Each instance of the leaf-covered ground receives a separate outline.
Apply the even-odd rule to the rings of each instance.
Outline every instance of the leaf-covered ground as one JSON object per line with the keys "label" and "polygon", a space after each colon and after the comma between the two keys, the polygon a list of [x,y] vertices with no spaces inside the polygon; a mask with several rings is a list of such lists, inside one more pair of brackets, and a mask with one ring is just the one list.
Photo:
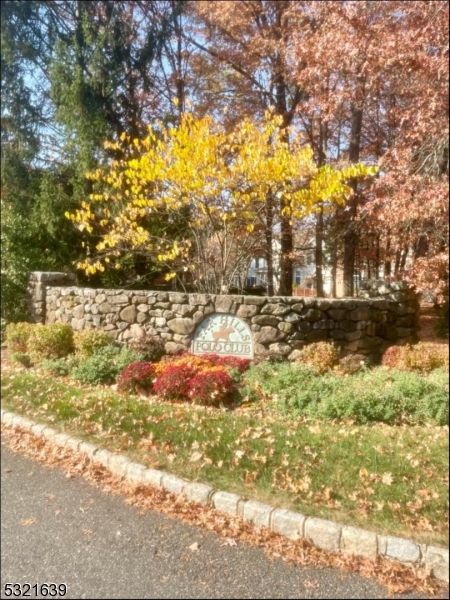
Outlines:
{"label": "leaf-covered ground", "polygon": [[[294,565],[313,565],[317,567],[337,567],[349,572],[357,572],[366,577],[372,578],[385,585],[391,594],[417,592],[432,597],[447,598],[448,588],[429,576],[423,568],[410,568],[396,562],[379,558],[372,560],[340,554],[326,553],[314,547],[306,540],[291,541],[264,528],[258,529],[236,517],[230,516],[208,507],[189,502],[162,489],[132,485],[113,475],[100,465],[93,463],[83,455],[69,450],[57,447],[42,439],[21,430],[2,425],[2,439],[13,451],[20,452],[46,466],[63,468],[68,478],[80,476],[92,484],[107,492],[124,496],[127,503],[138,507],[141,511],[154,510],[217,533],[222,537],[224,545],[236,545],[238,541],[263,548],[269,558],[280,557],[287,562]],[[92,532],[86,530],[86,535]]]}

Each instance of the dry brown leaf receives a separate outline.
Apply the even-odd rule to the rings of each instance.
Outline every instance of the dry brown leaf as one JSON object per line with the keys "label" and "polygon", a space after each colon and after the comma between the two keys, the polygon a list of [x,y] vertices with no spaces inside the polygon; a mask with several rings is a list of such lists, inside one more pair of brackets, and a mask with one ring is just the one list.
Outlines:
{"label": "dry brown leaf", "polygon": [[22,526],[27,527],[34,524],[36,522],[34,518],[29,518],[21,521]]}
{"label": "dry brown leaf", "polygon": [[384,473],[381,478],[382,483],[386,485],[392,485],[393,481],[393,477],[391,473],[389,471],[388,473]]}
{"label": "dry brown leaf", "polygon": [[319,587],[319,584],[316,582],[309,580],[305,580],[304,583],[304,587],[307,588],[311,589],[315,589]]}
{"label": "dry brown leaf", "polygon": [[189,546],[189,549],[194,552],[195,552],[199,550],[199,546],[198,542],[195,542]]}
{"label": "dry brown leaf", "polygon": [[224,539],[226,540],[220,545],[223,546],[237,546],[237,543],[235,539],[227,537],[229,538]]}
{"label": "dry brown leaf", "polygon": [[202,458],[203,454],[202,452],[195,452],[191,455],[190,460],[190,462],[195,462],[199,461]]}

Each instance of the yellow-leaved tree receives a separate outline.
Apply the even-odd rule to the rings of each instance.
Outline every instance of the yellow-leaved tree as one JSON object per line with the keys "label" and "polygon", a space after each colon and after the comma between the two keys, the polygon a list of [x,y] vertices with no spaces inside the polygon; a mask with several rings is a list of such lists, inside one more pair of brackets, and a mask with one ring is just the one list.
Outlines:
{"label": "yellow-leaved tree", "polygon": [[[269,112],[259,124],[246,119],[233,131],[227,132],[210,117],[196,119],[190,114],[183,114],[179,127],[163,127],[161,122],[150,128],[146,139],[130,139],[124,134],[119,141],[105,144],[111,149],[122,150],[121,156],[129,157],[111,163],[109,168],[88,174],[97,188],[74,214],[65,214],[80,228],[99,235],[99,241],[94,248],[88,249],[88,258],[77,266],[89,273],[104,270],[106,265],[119,268],[118,258],[124,253],[136,252],[148,255],[167,268],[166,279],[175,279],[182,288],[188,285],[199,291],[226,294],[238,275],[244,275],[252,257],[266,255],[271,259],[273,234],[282,215],[289,215],[291,219],[302,218],[324,206],[345,202],[353,191],[347,183],[352,178],[374,175],[377,168],[355,163],[339,170],[329,166],[317,168],[312,159],[312,150],[293,132],[289,132],[289,144],[285,130],[280,130],[281,120]],[[182,223],[171,235],[154,233],[161,230],[151,224]]]}

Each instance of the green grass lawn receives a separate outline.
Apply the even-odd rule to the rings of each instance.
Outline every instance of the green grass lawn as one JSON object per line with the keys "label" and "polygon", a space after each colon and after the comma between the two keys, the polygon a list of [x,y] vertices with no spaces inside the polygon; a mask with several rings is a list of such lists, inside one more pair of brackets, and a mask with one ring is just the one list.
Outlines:
{"label": "green grass lawn", "polygon": [[165,403],[153,397],[124,396],[107,387],[88,388],[68,379],[59,379],[39,371],[7,366],[2,373],[2,407],[55,427],[109,449],[123,452],[138,462],[254,499],[297,511],[310,516],[317,516],[355,525],[378,532],[408,537],[419,542],[448,546],[448,427],[432,425],[361,425],[351,421],[319,421],[303,417],[296,419],[272,409],[271,402],[245,403],[234,410],[201,407],[178,403]]}

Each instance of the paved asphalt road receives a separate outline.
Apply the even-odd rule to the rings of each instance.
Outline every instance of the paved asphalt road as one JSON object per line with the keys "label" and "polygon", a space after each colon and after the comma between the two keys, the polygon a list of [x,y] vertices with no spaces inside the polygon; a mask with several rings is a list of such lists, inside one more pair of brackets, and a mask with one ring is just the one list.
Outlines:
{"label": "paved asphalt road", "polygon": [[[134,507],[127,505],[122,497],[107,495],[80,478],[67,479],[62,470],[44,467],[20,455],[14,454],[2,443],[1,471],[1,598],[6,598],[5,587],[7,583],[33,584],[66,583],[67,590],[66,598],[101,598],[110,599],[171,598],[323,598],[343,599],[388,598],[386,590],[373,581],[332,569],[317,570],[289,566],[280,559],[271,562],[266,559],[262,550],[239,543],[235,546],[228,546],[215,534],[198,529],[154,512],[141,513]],[[401,598],[421,598],[425,596],[410,594]],[[198,542],[198,551],[193,551],[188,547]],[[36,597],[32,589],[29,596]]]}

